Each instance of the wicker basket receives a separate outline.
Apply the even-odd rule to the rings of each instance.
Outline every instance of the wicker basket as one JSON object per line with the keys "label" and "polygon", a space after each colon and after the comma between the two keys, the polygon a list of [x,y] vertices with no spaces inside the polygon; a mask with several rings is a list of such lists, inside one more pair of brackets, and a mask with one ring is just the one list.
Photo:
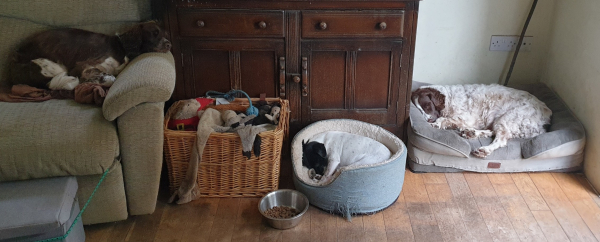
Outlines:
{"label": "wicker basket", "polygon": [[[260,197],[278,188],[282,147],[283,141],[288,132],[289,114],[289,101],[276,98],[267,98],[268,103],[277,102],[281,104],[281,111],[278,125],[275,130],[263,132],[259,134],[262,140],[260,158],[254,155],[249,159],[242,155],[242,148],[241,141],[238,135],[234,133],[212,133],[207,142],[200,162],[197,181],[201,197]],[[196,134],[194,131],[179,131],[168,129],[167,125],[172,113],[181,102],[176,102],[167,112],[164,123],[164,154],[168,169],[171,194],[177,189],[185,176]],[[248,99],[239,98],[228,105],[219,105],[210,107],[219,110],[245,111],[248,107]],[[253,103],[260,99],[252,99]]]}

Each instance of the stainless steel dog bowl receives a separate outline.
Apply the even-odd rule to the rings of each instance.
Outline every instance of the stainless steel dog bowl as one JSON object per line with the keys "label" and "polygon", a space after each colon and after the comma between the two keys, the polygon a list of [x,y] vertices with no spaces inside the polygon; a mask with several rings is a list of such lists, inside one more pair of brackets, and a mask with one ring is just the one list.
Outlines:
{"label": "stainless steel dog bowl", "polygon": [[[309,207],[309,202],[306,196],[299,192],[295,190],[287,189],[283,189],[275,191],[269,193],[262,198],[258,205],[259,212],[267,219],[269,225],[277,229],[288,229],[294,227],[300,223],[302,217]],[[299,214],[294,217],[290,218],[282,219],[271,218],[265,215],[265,211],[276,206],[283,206],[295,208],[296,210],[301,211]]]}

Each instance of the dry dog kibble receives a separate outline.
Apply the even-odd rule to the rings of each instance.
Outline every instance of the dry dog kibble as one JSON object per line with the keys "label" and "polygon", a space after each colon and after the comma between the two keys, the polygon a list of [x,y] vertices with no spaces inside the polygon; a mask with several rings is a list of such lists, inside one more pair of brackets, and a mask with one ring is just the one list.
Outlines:
{"label": "dry dog kibble", "polygon": [[276,206],[272,208],[265,211],[265,215],[266,215],[271,218],[283,219],[284,218],[291,218],[299,214],[300,212],[294,208],[282,206]]}

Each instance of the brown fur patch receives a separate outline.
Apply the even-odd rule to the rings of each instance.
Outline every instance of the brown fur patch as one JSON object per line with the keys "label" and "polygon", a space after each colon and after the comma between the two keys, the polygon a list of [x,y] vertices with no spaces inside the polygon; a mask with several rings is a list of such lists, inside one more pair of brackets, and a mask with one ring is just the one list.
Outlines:
{"label": "brown fur patch", "polygon": [[411,96],[411,100],[415,100],[415,97],[430,95],[430,99],[431,99],[436,109],[436,110],[440,111],[444,109],[445,107],[445,95],[441,94],[438,90],[431,88],[421,88],[414,91]]}

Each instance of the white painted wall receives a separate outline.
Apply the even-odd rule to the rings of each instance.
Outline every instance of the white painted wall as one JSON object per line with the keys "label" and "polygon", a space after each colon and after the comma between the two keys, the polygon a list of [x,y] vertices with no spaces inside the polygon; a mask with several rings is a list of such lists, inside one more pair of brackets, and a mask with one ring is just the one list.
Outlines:
{"label": "white painted wall", "polygon": [[587,139],[584,162],[584,172],[596,189],[600,189],[600,111],[598,98],[600,91],[600,0],[579,0],[577,1],[556,1],[556,11],[552,23],[551,38],[545,66],[542,71],[541,80],[557,92],[581,121],[586,129]]}
{"label": "white painted wall", "polygon": [[[415,53],[413,80],[438,84],[479,83],[503,83],[513,52],[504,52],[488,51],[491,35],[516,35],[520,34],[532,2],[531,0],[425,0],[420,2]],[[555,0],[539,0],[533,17],[525,35],[534,36],[534,43],[532,52],[520,52],[510,82],[515,83],[519,82],[523,83],[539,81],[541,66],[545,57],[548,44],[546,40],[549,36]]]}

